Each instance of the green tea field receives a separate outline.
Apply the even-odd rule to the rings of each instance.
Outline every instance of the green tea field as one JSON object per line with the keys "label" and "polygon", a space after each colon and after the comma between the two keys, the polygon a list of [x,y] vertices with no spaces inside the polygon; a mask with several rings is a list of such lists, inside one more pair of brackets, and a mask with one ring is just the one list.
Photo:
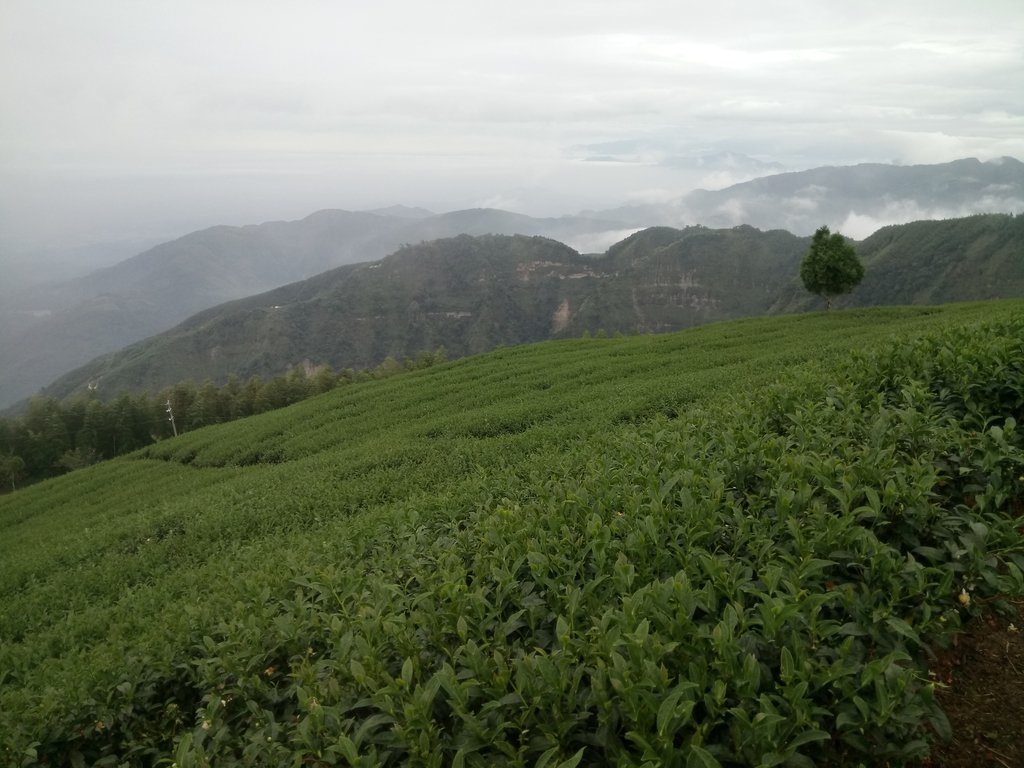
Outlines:
{"label": "green tea field", "polygon": [[670,335],[580,339],[509,348],[386,379],[347,386],[286,408],[161,441],[143,450],[0,496],[0,764],[66,766],[703,766],[915,765],[952,733],[929,670],[957,633],[1024,595],[1024,301],[855,310],[722,323]]}

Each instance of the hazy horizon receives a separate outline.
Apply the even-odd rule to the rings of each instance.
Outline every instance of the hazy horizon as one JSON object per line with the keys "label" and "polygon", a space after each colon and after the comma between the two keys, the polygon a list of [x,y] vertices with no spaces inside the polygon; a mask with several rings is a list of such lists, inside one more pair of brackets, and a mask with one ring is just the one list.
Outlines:
{"label": "hazy horizon", "polygon": [[369,209],[399,204],[441,211],[495,206],[532,215],[556,216],[627,203],[670,200],[698,187],[715,188],[774,172],[862,162],[937,163],[967,157],[1024,156],[1024,10],[1017,2],[961,3],[717,3],[711,8],[676,2],[527,2],[505,7],[445,0],[429,4],[393,1],[373,4],[237,2],[131,3],[9,0],[0,11],[0,92],[7,108],[0,126],[0,267],[39,250],[63,253],[66,260],[109,257],[121,242],[126,252],[206,226],[300,218],[321,208]]}

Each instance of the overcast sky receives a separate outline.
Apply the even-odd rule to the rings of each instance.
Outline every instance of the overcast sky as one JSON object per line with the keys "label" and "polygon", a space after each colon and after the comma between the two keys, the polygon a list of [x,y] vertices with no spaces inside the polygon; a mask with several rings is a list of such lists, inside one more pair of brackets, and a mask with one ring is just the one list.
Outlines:
{"label": "overcast sky", "polygon": [[721,186],[763,171],[754,161],[723,168],[691,160],[726,151],[790,169],[861,162],[933,163],[964,157],[1024,156],[1024,4],[1019,0],[839,2],[732,2],[549,0],[332,0],[172,0],[0,0],[0,259],[14,250],[176,236],[205,225],[300,217],[321,208],[368,208],[399,203],[443,210],[483,205],[554,215],[637,200],[675,197],[695,186]]}

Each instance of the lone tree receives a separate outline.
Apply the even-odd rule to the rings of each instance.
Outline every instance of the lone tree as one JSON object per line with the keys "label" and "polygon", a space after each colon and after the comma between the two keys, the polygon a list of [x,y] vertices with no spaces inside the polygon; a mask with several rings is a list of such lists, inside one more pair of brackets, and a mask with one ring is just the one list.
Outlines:
{"label": "lone tree", "polygon": [[9,483],[12,491],[16,491],[16,483],[21,481],[24,477],[25,473],[25,462],[21,457],[14,455],[9,455],[5,456],[0,456],[0,484],[5,485]]}
{"label": "lone tree", "polygon": [[852,245],[839,233],[832,234],[827,226],[822,226],[814,234],[811,246],[801,265],[800,275],[804,285],[807,290],[824,298],[826,302],[826,310],[830,308],[832,298],[850,291],[859,284],[864,274],[864,269],[858,258]]}

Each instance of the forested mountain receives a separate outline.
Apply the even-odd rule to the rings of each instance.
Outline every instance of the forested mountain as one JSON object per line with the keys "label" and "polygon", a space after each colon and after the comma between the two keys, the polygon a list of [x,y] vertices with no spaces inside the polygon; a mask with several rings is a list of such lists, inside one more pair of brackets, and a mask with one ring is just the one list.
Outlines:
{"label": "forested mountain", "polygon": [[92,383],[104,395],[124,389],[155,389],[185,378],[220,380],[229,375],[276,375],[304,359],[340,368],[374,366],[390,355],[399,359],[442,346],[454,357],[485,351],[497,346],[598,332],[662,331],[764,312],[797,266],[808,241],[783,232],[763,233],[748,227],[715,231],[697,227],[684,230],[649,230],[629,237],[601,256],[583,256],[562,243],[547,238],[516,236],[461,236],[409,246],[378,262],[342,267],[304,281],[199,313],[172,330],[97,360],[56,381],[46,392],[61,397]]}
{"label": "forested mountain", "polygon": [[[810,241],[780,230],[766,232],[743,226],[729,229],[655,227],[633,234],[600,256],[584,256],[561,243],[541,237],[462,236],[405,247],[379,262],[342,267],[291,285],[199,313],[172,330],[96,360],[56,381],[45,392],[61,398],[92,385],[103,398],[125,390],[155,390],[183,379],[224,381],[228,376],[278,376],[298,363],[329,364],[336,369],[373,367],[389,356],[399,360],[443,346],[453,358],[500,346],[591,333],[662,332],[737,317],[819,308],[820,302],[802,289],[797,271]],[[1006,214],[888,227],[857,246],[868,274],[847,305],[928,303],[1024,295],[1024,219]]]}
{"label": "forested mountain", "polygon": [[326,210],[296,221],[238,227],[217,226],[160,245],[123,262],[68,282],[47,285],[5,298],[0,311],[0,408],[24,397],[69,370],[97,356],[159,332],[208,307],[255,294],[323,272],[336,266],[379,259],[402,245],[459,234],[514,233],[547,235],[587,248],[602,243],[601,250],[623,235],[622,224],[580,217],[540,219],[493,209],[476,209],[436,215],[424,210],[398,206],[373,212]]}
{"label": "forested mountain", "polygon": [[718,228],[745,223],[763,229],[783,228],[798,234],[810,234],[823,224],[862,238],[886,224],[905,223],[919,219],[955,218],[977,213],[1024,212],[1024,163],[1008,157],[986,162],[971,158],[941,164],[902,166],[874,163],[840,167],[826,167],[767,176],[714,191],[696,190],[666,204],[622,207],[593,214],[644,226],[656,223],[676,226],[697,223]]}
{"label": "forested mountain", "polygon": [[321,211],[302,220],[240,227],[213,227],[155,247],[128,260],[81,278],[6,296],[0,309],[0,407],[12,404],[78,365],[167,329],[202,310],[309,277],[337,266],[379,259],[404,245],[457,235],[509,234],[540,235],[559,240],[582,252],[603,252],[610,244],[639,228],[655,225],[751,226],[809,234],[823,223],[852,236],[864,236],[890,223],[963,216],[975,212],[1024,211],[1024,164],[1010,157],[986,162],[967,159],[944,164],[901,167],[879,164],[824,168],[769,176],[715,191],[695,191],[667,205],[632,206],[574,217],[539,219],[494,209],[476,209],[436,215],[424,210],[397,206],[367,212]]}
{"label": "forested mountain", "polygon": [[[851,294],[834,298],[833,306],[844,307],[895,304],[929,304],[1024,296],[1024,215],[989,214],[941,221],[921,221],[882,228],[859,244],[857,249],[866,270],[862,283]],[[774,313],[820,308],[820,300],[806,292],[796,279],[772,309]]]}

